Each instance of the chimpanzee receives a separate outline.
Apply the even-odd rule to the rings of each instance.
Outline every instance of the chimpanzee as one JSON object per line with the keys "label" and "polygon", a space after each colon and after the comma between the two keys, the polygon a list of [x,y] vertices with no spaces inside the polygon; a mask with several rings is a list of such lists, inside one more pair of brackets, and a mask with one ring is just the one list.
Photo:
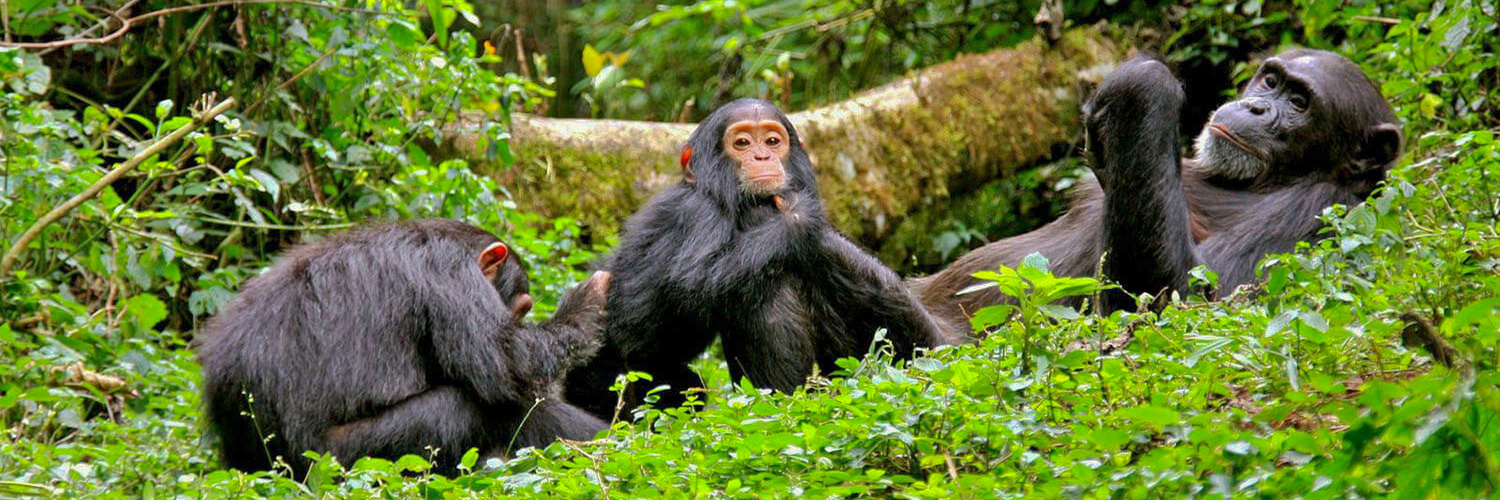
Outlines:
{"label": "chimpanzee", "polygon": [[209,423],[227,465],[240,470],[269,470],[280,458],[299,476],[308,465],[303,451],[329,452],[346,465],[364,456],[392,459],[408,453],[433,458],[436,471],[451,473],[469,448],[494,457],[526,446],[544,446],[557,438],[590,439],[607,424],[559,398],[565,372],[593,354],[598,345],[609,274],[599,272],[570,295],[549,322],[533,326],[521,322],[533,304],[520,258],[488,231],[455,221],[427,220],[378,224],[294,248],[262,275],[251,279],[211,322],[195,346],[204,374],[204,397]]}
{"label": "chimpanzee", "polygon": [[1005,300],[995,289],[957,294],[977,282],[971,274],[1003,265],[1014,266],[1029,253],[1041,252],[1057,275],[1093,275],[1104,251],[1103,273],[1124,288],[1102,297],[1106,310],[1134,307],[1132,294],[1187,290],[1190,269],[1201,263],[1218,274],[1219,290],[1230,291],[1253,280],[1256,263],[1267,254],[1291,251],[1297,242],[1315,239],[1322,225],[1317,217],[1328,205],[1361,203],[1374,189],[1397,158],[1403,139],[1395,116],[1375,85],[1351,61],[1331,52],[1294,49],[1266,60],[1237,99],[1216,109],[1196,141],[1198,158],[1179,160],[1177,141],[1184,90],[1164,63],[1150,56],[1128,60],[1104,81],[1083,110],[1096,182],[1085,184],[1067,214],[1040,229],[977,248],[937,274],[909,283],[933,313],[951,324],[961,324],[978,308]]}
{"label": "chimpanzee", "polygon": [[[827,220],[818,195],[814,172],[793,125],[772,103],[743,98],[716,109],[692,134],[682,153],[683,179],[654,198],[628,221],[620,246],[602,267],[614,274],[606,308],[605,346],[590,364],[570,374],[569,399],[607,419],[617,413],[616,395],[606,390],[624,369],[652,373],[654,380],[643,389],[666,383],[672,387],[659,406],[680,404],[678,391],[703,385],[687,364],[720,337],[732,379],[747,377],[756,386],[783,391],[794,391],[816,367],[822,375],[834,372],[836,358],[864,355],[880,328],[885,328],[898,356],[910,356],[915,349],[942,344],[945,334],[895,274],[837,232]],[[633,387],[624,404],[638,403],[641,393]]]}

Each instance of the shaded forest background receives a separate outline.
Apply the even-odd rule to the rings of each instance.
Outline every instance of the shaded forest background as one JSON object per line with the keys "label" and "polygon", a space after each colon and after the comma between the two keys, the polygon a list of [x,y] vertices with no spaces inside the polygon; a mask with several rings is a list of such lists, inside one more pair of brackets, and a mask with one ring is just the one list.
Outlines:
{"label": "shaded forest background", "polygon": [[[1500,394],[1496,388],[1500,183],[1491,172],[1500,164],[1496,6],[1493,2],[1063,1],[1064,17],[1036,25],[1041,2],[858,0],[709,0],[690,2],[239,0],[12,0],[0,11],[0,247],[0,495],[96,498],[191,495],[337,496],[756,497],[760,495],[950,497],[959,495],[1130,498],[1150,496],[1483,497],[1500,489]],[[1407,155],[1387,186],[1362,207],[1330,210],[1331,238],[1264,263],[1261,293],[1216,303],[1188,296],[1163,312],[1093,317],[1029,301],[984,341],[892,368],[879,357],[847,361],[848,378],[817,381],[795,395],[766,395],[733,383],[714,355],[697,363],[717,402],[708,412],[654,411],[587,444],[559,444],[455,478],[423,476],[423,458],[363,462],[347,472],[325,458],[307,481],[220,471],[201,437],[196,368],[186,346],[199,325],[287,246],[372,219],[440,217],[468,220],[503,235],[528,261],[541,316],[612,244],[618,220],[670,178],[672,137],[725,101],[748,96],[774,101],[789,112],[837,108],[885,87],[920,97],[900,113],[872,113],[811,143],[839,226],[905,274],[931,271],[972,247],[1035,227],[1058,215],[1072,184],[1086,174],[1074,105],[1111,63],[1132,50],[1160,51],[1176,66],[1190,93],[1183,123],[1195,124],[1252,72],[1258,57],[1294,45],[1343,52],[1375,77],[1405,123]],[[614,154],[535,139],[558,119],[652,121],[665,139],[628,141]],[[865,146],[844,160],[835,147]],[[1129,348],[1101,347],[1126,334]]]}

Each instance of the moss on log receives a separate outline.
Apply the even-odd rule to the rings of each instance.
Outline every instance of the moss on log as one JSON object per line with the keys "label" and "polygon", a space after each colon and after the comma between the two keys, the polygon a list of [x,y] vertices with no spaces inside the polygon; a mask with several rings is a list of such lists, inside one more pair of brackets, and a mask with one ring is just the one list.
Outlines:
{"label": "moss on log", "polygon": [[[872,247],[878,245],[906,215],[1050,158],[1056,145],[1072,144],[1077,136],[1079,99],[1120,57],[1121,49],[1096,28],[1071,30],[1056,46],[1037,40],[983,54],[962,56],[841,102],[791,114],[817,168],[822,196],[833,222],[845,233]],[[517,115],[510,130],[516,161],[511,165],[483,161],[472,133],[458,133],[446,145],[451,153],[472,159],[479,169],[508,187],[520,206],[544,215],[573,217],[586,223],[597,235],[615,234],[625,218],[659,189],[679,179],[678,151],[693,128],[692,124],[546,118]],[[471,131],[484,124],[470,122]]]}

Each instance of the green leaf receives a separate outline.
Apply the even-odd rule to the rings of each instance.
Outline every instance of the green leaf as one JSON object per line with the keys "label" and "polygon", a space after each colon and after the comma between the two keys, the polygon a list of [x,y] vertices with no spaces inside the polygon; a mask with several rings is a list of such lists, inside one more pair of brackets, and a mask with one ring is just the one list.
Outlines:
{"label": "green leaf", "polygon": [[395,462],[395,466],[397,470],[408,472],[422,472],[432,467],[429,461],[422,457],[414,455],[404,455]]}
{"label": "green leaf", "polygon": [[134,296],[127,300],[125,304],[126,310],[142,328],[149,329],[153,328],[167,317],[167,305],[154,295],[142,294]]}
{"label": "green leaf", "polygon": [[471,448],[461,457],[460,468],[467,470],[472,470],[478,459],[479,455],[477,449]]}
{"label": "green leaf", "polygon": [[1127,432],[1107,427],[1101,427],[1099,428],[1083,428],[1083,435],[1088,441],[1105,450],[1113,450],[1118,449],[1131,441],[1132,435]]}
{"label": "green leaf", "polygon": [[448,44],[448,29],[452,19],[452,15],[450,11],[443,6],[443,0],[423,0],[433,26],[434,34],[436,35],[439,47],[447,48]]}
{"label": "green leaf", "polygon": [[1179,423],[1181,419],[1179,412],[1171,409],[1152,405],[1144,405],[1136,407],[1128,408],[1117,412],[1119,415],[1135,421],[1151,424],[1159,428]]}
{"label": "green leaf", "polygon": [[192,119],[184,116],[178,116],[168,120],[161,125],[160,132],[165,134],[179,129],[192,123]]}
{"label": "green leaf", "polygon": [[393,22],[386,26],[386,33],[391,42],[401,49],[406,50],[413,50],[417,44],[417,33],[411,28],[403,23]]}

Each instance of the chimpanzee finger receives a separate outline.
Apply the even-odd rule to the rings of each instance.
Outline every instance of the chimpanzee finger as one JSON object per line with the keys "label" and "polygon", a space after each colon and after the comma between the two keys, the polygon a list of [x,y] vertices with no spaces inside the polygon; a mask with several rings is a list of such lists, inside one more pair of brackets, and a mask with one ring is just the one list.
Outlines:
{"label": "chimpanzee finger", "polygon": [[601,294],[607,294],[609,289],[612,277],[612,273],[605,271],[597,271],[591,276],[589,280],[594,283],[593,287]]}

